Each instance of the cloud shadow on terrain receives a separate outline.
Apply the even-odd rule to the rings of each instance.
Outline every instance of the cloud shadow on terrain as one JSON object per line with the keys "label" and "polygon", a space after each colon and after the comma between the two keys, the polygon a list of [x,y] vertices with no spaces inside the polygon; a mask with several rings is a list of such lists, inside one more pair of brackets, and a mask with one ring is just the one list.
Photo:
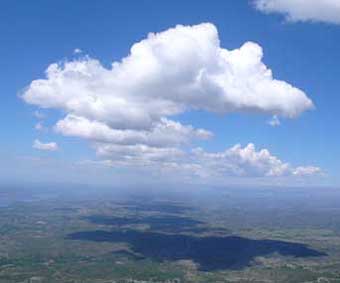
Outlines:
{"label": "cloud shadow on terrain", "polygon": [[145,258],[150,258],[157,261],[170,260],[192,260],[199,265],[200,270],[205,271],[210,271],[228,269],[240,269],[250,265],[252,261],[255,257],[269,255],[275,253],[285,256],[290,256],[299,258],[325,256],[325,253],[314,250],[303,244],[272,240],[257,240],[234,236],[222,237],[213,236],[205,237],[198,237],[187,235],[165,234],[157,232],[147,232],[131,230],[125,231],[105,231],[97,230],[95,231],[86,231],[69,234],[66,239],[100,242],[125,242],[129,244],[132,252]]}

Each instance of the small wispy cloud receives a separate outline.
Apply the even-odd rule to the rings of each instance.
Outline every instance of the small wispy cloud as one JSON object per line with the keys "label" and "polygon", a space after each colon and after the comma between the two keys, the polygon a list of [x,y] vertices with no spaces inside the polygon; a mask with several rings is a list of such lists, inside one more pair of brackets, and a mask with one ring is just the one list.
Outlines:
{"label": "small wispy cloud", "polygon": [[74,54],[78,54],[82,53],[82,50],[78,48],[75,48],[73,52]]}
{"label": "small wispy cloud", "polygon": [[34,127],[36,129],[34,130],[41,131],[47,131],[47,128],[43,125],[44,124],[40,121],[36,123]]}
{"label": "small wispy cloud", "polygon": [[258,10],[268,14],[271,13],[279,13],[283,15],[287,21],[292,22],[304,22],[308,21],[313,22],[322,22],[334,24],[340,24],[340,0],[273,0],[254,0],[255,6]]}
{"label": "small wispy cloud", "polygon": [[273,127],[277,127],[281,125],[281,123],[278,117],[276,116],[278,115],[274,115],[268,122],[267,120],[267,124],[268,124]]}
{"label": "small wispy cloud", "polygon": [[37,139],[35,141],[34,139],[33,146],[31,146],[35,149],[39,150],[48,151],[57,151],[59,148],[57,143],[56,142],[52,142],[44,143]]}

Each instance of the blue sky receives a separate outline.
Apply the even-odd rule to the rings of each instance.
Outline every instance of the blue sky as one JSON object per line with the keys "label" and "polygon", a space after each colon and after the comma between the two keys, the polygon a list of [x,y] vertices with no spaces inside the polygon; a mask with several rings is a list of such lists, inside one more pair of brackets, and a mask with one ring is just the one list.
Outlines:
{"label": "blue sky", "polygon": [[[264,56],[262,62],[272,70],[274,78],[284,81],[301,90],[314,102],[315,110],[303,111],[299,117],[292,119],[280,117],[280,126],[274,127],[267,124],[272,115],[265,111],[259,111],[255,114],[248,111],[238,111],[217,114],[207,110],[184,111],[170,116],[171,120],[178,122],[182,125],[190,125],[195,129],[202,128],[212,133],[214,138],[194,140],[180,146],[180,150],[189,151],[199,146],[207,153],[221,153],[237,144],[243,149],[250,143],[255,144],[256,152],[263,148],[284,163],[289,163],[291,173],[299,166],[311,166],[320,168],[323,172],[317,176],[268,176],[267,169],[250,168],[251,174],[247,174],[250,164],[246,164],[245,174],[233,174],[229,172],[218,176],[218,182],[233,183],[238,182],[280,184],[317,184],[338,185],[340,180],[338,174],[340,150],[338,144],[340,139],[337,118],[340,101],[338,94],[340,90],[339,72],[340,60],[340,25],[333,20],[297,18],[287,20],[278,10],[260,12],[252,1],[236,1],[132,1],[59,1],[36,1],[32,3],[25,1],[2,1],[0,12],[0,28],[1,77],[0,92],[3,99],[1,105],[1,167],[0,178],[3,182],[30,181],[70,181],[79,182],[108,183],[118,181],[124,182],[141,174],[140,168],[116,162],[121,156],[98,156],[98,148],[93,149],[94,138],[86,139],[75,135],[71,137],[54,130],[56,123],[72,112],[57,108],[39,110],[39,105],[25,102],[21,97],[32,81],[45,78],[45,71],[50,64],[57,62],[69,62],[73,60],[84,60],[85,56],[99,60],[102,66],[109,69],[112,63],[129,55],[131,45],[146,38],[149,32],[162,32],[178,25],[190,26],[208,22],[216,26],[221,47],[230,50],[239,49],[245,42],[253,41],[263,48]],[[170,162],[181,163],[177,170],[184,171],[181,166],[191,164],[202,165],[202,157],[198,162],[191,156]],[[156,172],[152,166],[147,173],[163,180],[171,179],[173,172]],[[42,150],[32,147],[35,140],[47,146],[53,142],[58,146],[58,150]],[[216,167],[206,169],[199,177],[210,183],[216,182],[204,175],[216,171]],[[33,127],[40,121],[47,129],[37,130]],[[182,176],[186,182],[196,177],[191,174]],[[45,118],[36,118],[35,111],[43,114]],[[224,165],[230,160],[218,160]],[[78,47],[82,53],[73,54]],[[242,166],[237,160],[237,166]]]}

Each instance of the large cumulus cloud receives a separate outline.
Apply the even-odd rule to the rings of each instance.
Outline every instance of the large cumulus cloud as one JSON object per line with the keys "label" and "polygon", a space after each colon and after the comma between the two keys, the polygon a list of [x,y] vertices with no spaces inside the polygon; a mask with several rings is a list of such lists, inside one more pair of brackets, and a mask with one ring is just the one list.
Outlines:
{"label": "large cumulus cloud", "polygon": [[[303,112],[313,108],[313,103],[303,91],[286,82],[275,79],[270,69],[262,62],[263,50],[258,44],[251,42],[244,43],[239,49],[229,50],[221,47],[216,27],[208,22],[195,26],[178,26],[157,34],[151,33],[143,40],[133,45],[128,56],[106,68],[97,60],[87,57],[62,63],[51,64],[46,71],[46,78],[33,81],[24,92],[22,97],[28,103],[44,108],[60,109],[66,116],[55,124],[55,130],[64,135],[88,139],[94,146],[99,156],[109,158],[109,163],[124,166],[144,164],[166,167],[183,168],[204,172],[215,170],[229,174],[274,176],[294,173],[294,169],[282,162],[265,150],[257,152],[252,144],[242,149],[239,145],[221,153],[207,153],[203,150],[190,149],[190,142],[194,139],[207,139],[213,136],[211,132],[175,121],[177,115],[185,112],[198,110],[224,114],[232,112],[262,113],[278,117],[295,118]],[[248,160],[243,151],[251,153]],[[299,175],[311,170],[301,169]],[[222,165],[218,170],[216,165]]]}

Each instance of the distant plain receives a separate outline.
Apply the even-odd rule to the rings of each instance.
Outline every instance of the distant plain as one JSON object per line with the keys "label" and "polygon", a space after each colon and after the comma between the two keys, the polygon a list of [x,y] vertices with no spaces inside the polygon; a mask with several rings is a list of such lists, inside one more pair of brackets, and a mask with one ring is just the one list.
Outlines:
{"label": "distant plain", "polygon": [[79,187],[70,188],[56,187],[24,189],[5,187],[1,189],[2,201],[0,208],[0,282],[189,282],[340,282],[340,208],[337,201],[340,196],[340,191],[335,189],[269,188],[216,188],[212,189],[198,188],[196,192],[183,190],[149,190],[145,189],[123,190]]}

